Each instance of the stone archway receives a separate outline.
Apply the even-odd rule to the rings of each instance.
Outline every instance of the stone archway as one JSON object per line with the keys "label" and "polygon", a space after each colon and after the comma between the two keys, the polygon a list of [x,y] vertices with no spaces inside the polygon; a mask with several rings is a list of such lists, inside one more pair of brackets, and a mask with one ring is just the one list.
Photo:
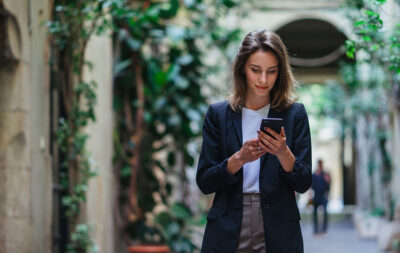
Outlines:
{"label": "stone archway", "polygon": [[347,38],[343,33],[338,30],[335,26],[328,22],[323,20],[312,18],[306,18],[293,21],[279,28],[276,32],[281,36],[291,55],[292,65],[302,67],[320,67],[330,65],[335,67],[339,60],[345,60],[343,44]]}
{"label": "stone archway", "polygon": [[328,21],[312,17],[302,17],[298,19],[292,20],[288,23],[282,25],[275,30],[281,37],[288,49],[291,59],[291,63],[295,68],[297,73],[301,78],[303,83],[321,83],[328,79],[337,79],[337,74],[340,61],[349,61],[345,55],[345,50],[343,46],[347,36],[334,25]]}
{"label": "stone archway", "polygon": [[[296,19],[292,19],[288,23],[282,24],[275,30],[281,37],[288,49],[291,60],[291,63],[300,82],[304,84],[318,83],[323,85],[328,79],[339,81],[338,71],[340,62],[352,62],[345,56],[345,51],[344,44],[347,39],[347,35],[328,20],[310,16],[303,16]],[[335,186],[333,184],[336,197],[342,198],[344,204],[355,204],[355,169],[349,164],[345,164],[344,159],[345,145],[343,135],[340,139],[332,140],[330,144],[326,143],[321,143],[317,145],[322,149],[331,150],[335,150],[335,158],[331,155],[326,157],[327,161],[331,161],[327,165],[334,169],[335,177],[337,181]],[[319,156],[318,152],[315,153]]]}

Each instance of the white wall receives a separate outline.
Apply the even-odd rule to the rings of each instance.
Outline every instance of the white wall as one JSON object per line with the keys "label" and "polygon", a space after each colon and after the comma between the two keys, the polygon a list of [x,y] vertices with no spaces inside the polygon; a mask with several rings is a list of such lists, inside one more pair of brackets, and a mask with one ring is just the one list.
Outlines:
{"label": "white wall", "polygon": [[112,92],[112,71],[113,67],[112,48],[112,41],[109,35],[105,35],[101,37],[92,37],[88,44],[87,50],[85,56],[86,60],[92,62],[94,66],[92,71],[86,69],[85,73],[85,81],[95,80],[98,86],[97,91],[97,104],[95,108],[96,118],[96,122],[88,126],[86,130],[90,135],[87,147],[93,156],[94,166],[98,168],[98,175],[89,181],[89,189],[87,195],[86,215],[88,222],[94,225],[95,232],[94,236],[100,248],[99,253],[110,253],[114,252],[114,238],[116,231],[114,225],[113,214],[114,204],[117,203],[115,192],[113,169],[112,165],[113,147],[112,139],[113,125]]}

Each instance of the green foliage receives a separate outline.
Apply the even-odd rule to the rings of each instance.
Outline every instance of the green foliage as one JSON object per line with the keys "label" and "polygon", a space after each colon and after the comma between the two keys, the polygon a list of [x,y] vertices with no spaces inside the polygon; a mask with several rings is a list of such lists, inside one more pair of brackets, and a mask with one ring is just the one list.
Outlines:
{"label": "green foliage", "polygon": [[355,46],[355,42],[351,40],[346,40],[345,44],[346,48],[346,54],[348,58],[353,59],[354,59],[354,54],[356,50]]}
{"label": "green foliage", "polygon": [[66,115],[58,120],[60,124],[57,133],[58,147],[61,152],[62,164],[60,174],[60,183],[66,193],[61,199],[70,228],[69,242],[67,246],[67,252],[97,252],[95,242],[90,236],[89,226],[78,222],[81,205],[85,202],[89,179],[97,175],[86,149],[86,143],[90,135],[84,132],[84,128],[91,122],[96,121],[94,109],[96,102],[96,90],[97,84],[93,81],[87,82],[83,81],[83,70],[85,66],[91,71],[93,64],[84,60],[84,55],[87,43],[91,36],[102,34],[112,27],[112,23],[109,18],[117,9],[123,6],[123,0],[81,0],[70,2],[55,0],[54,5],[54,18],[46,23],[53,47],[52,66],[52,71],[59,81],[59,88],[62,92],[63,110]]}
{"label": "green foliage", "polygon": [[[163,203],[169,205],[168,199],[173,187],[167,182],[161,185],[154,173],[155,168],[165,173],[178,173],[184,183],[186,179],[185,169],[194,165],[194,155],[188,151],[187,143],[200,135],[200,123],[206,108],[205,98],[201,93],[201,87],[207,84],[205,76],[217,70],[219,66],[210,66],[204,63],[207,50],[227,50],[231,42],[238,40],[239,30],[229,29],[219,25],[219,20],[234,8],[239,9],[241,1],[233,0],[203,1],[180,1],[176,0],[162,1],[80,0],[71,2],[56,0],[54,4],[54,18],[46,24],[52,41],[54,55],[52,59],[53,72],[58,78],[63,95],[63,101],[65,116],[61,118],[57,137],[60,150],[63,158],[60,182],[67,194],[62,199],[71,228],[68,252],[87,252],[96,247],[87,226],[77,222],[82,203],[86,201],[85,197],[88,180],[95,175],[85,147],[89,135],[83,132],[83,128],[95,120],[94,106],[96,102],[95,90],[96,86],[95,82],[83,82],[83,67],[93,69],[93,64],[84,60],[84,54],[88,40],[93,34],[100,35],[113,28],[116,47],[116,61],[114,65],[114,97],[113,106],[116,112],[117,126],[114,137],[116,155],[113,161],[120,172],[120,184],[126,189],[136,174],[138,204],[141,209],[138,214],[139,219],[125,228],[132,237],[146,240],[147,236],[163,235],[162,241],[167,241],[176,252],[185,252],[192,251],[194,247],[190,242],[185,222],[188,218],[187,208],[182,204],[173,205],[167,223],[159,222],[160,228],[148,226],[142,214],[153,211],[155,204],[153,192],[159,193]],[[178,152],[184,158],[180,172],[174,172],[177,162]],[[157,152],[165,152],[169,153],[167,161],[157,157]],[[139,167],[132,168],[132,161],[137,157]],[[127,203],[127,196],[122,194],[121,203]],[[134,138],[141,129],[145,130],[138,138]],[[138,121],[139,117],[144,120],[143,124]]]}
{"label": "green foliage", "polygon": [[381,207],[377,207],[371,211],[371,214],[372,216],[383,217],[385,213],[385,210]]}
{"label": "green foliage", "polygon": [[[202,118],[207,108],[206,99],[201,91],[203,86],[208,85],[207,75],[218,70],[218,66],[205,63],[211,49],[220,54],[219,64],[228,59],[222,52],[228,49],[230,44],[238,40],[239,30],[226,28],[220,24],[220,19],[235,8],[239,8],[241,2],[232,0],[204,1],[143,1],[127,6],[117,15],[113,16],[116,29],[114,34],[117,59],[114,70],[114,107],[117,117],[117,123],[114,141],[116,153],[114,163],[121,176],[121,188],[127,190],[132,181],[129,177],[135,177],[138,201],[140,212],[135,214],[138,218],[128,226],[127,231],[132,238],[144,241],[154,240],[160,234],[160,241],[166,241],[177,252],[190,252],[194,249],[189,239],[189,231],[184,223],[189,217],[185,216],[186,207],[182,204],[172,204],[170,198],[172,187],[170,183],[161,184],[154,174],[155,169],[161,172],[164,176],[174,174],[181,180],[182,185],[187,184],[186,171],[194,166],[194,154],[188,150],[188,143],[200,135]],[[158,226],[148,226],[144,214],[152,212],[156,203],[153,197],[154,192],[159,193],[162,204],[172,207],[172,213],[166,213],[157,219]],[[121,195],[121,210],[129,205],[129,198],[125,195]],[[139,168],[131,164],[132,159],[140,159]],[[144,133],[140,139],[136,137],[143,129]],[[170,217],[165,225],[162,217]],[[138,114],[143,116],[138,121]],[[168,154],[165,157],[158,154]],[[185,203],[182,198],[179,203]],[[143,124],[139,122],[143,118]]]}
{"label": "green foliage", "polygon": [[185,204],[180,203],[176,203],[171,206],[170,211],[163,212],[157,215],[155,219],[159,225],[161,229],[160,230],[163,236],[169,243],[169,245],[173,252],[180,253],[189,252],[193,252],[196,248],[195,246],[186,235],[190,232],[188,231],[184,231],[188,229],[185,225],[192,215],[191,211],[187,208]]}
{"label": "green foliage", "polygon": [[[346,41],[347,57],[356,59],[356,63],[352,66],[348,66],[341,70],[341,74],[346,85],[346,92],[348,98],[346,107],[351,119],[355,120],[360,117],[380,123],[375,126],[368,124],[366,136],[374,143],[375,147],[368,151],[368,173],[370,177],[370,183],[372,204],[371,208],[375,208],[373,198],[379,198],[378,193],[373,192],[373,175],[379,170],[382,185],[389,194],[384,197],[385,205],[382,212],[390,219],[394,216],[390,206],[392,200],[390,187],[393,167],[390,153],[386,144],[391,135],[392,130],[391,126],[383,122],[384,117],[391,114],[392,106],[400,106],[400,79],[399,70],[400,58],[399,31],[400,23],[393,26],[382,21],[381,14],[386,13],[382,7],[386,0],[363,0],[356,3],[352,1],[346,1],[349,18],[353,21],[354,39]],[[375,153],[378,149],[380,153],[379,161],[369,154]],[[357,139],[357,134],[352,137]]]}
{"label": "green foliage", "polygon": [[[393,27],[383,29],[383,22],[380,16],[381,6],[387,1],[381,0],[371,0],[363,2],[356,7],[349,3],[348,4],[350,16],[354,23],[354,30],[356,35],[356,39],[346,41],[347,56],[350,58],[354,58],[356,51],[364,57],[357,60],[376,64],[381,67],[390,74],[387,81],[391,83],[393,88],[398,88],[399,84],[400,64],[400,43],[399,39],[400,31],[400,23],[398,23]],[[396,78],[393,79],[389,78],[392,76]]]}
{"label": "green foliage", "polygon": [[82,252],[95,253],[99,252],[98,246],[96,244],[93,240],[90,235],[91,229],[92,231],[91,227],[86,224],[79,224],[75,227],[75,231],[70,235],[71,239],[71,243],[67,246],[66,253]]}

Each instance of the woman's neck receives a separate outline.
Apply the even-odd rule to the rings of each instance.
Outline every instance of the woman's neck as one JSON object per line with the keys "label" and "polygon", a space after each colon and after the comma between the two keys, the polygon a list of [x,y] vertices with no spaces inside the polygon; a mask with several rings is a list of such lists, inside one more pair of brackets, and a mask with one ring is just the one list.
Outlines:
{"label": "woman's neck", "polygon": [[257,111],[258,110],[264,107],[270,103],[270,99],[265,97],[257,99],[255,98],[250,98],[252,99],[247,98],[245,103],[245,107],[249,109]]}

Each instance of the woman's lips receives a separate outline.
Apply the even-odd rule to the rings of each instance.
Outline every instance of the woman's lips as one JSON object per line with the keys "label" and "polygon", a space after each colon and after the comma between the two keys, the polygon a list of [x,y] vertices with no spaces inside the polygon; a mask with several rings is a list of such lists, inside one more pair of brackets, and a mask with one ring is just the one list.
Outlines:
{"label": "woman's lips", "polygon": [[256,84],[256,88],[260,89],[261,90],[266,90],[267,88],[268,87],[257,86]]}

